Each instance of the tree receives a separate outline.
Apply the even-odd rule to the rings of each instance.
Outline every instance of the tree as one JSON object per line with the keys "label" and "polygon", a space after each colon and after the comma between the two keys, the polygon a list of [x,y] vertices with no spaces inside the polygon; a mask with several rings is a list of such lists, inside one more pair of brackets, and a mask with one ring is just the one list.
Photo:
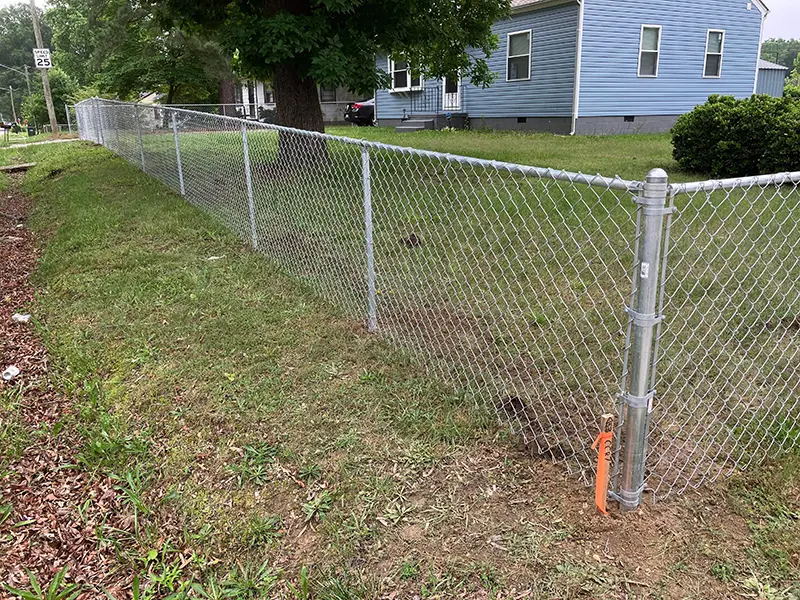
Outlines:
{"label": "tree", "polygon": [[[40,79],[33,67],[33,59],[32,50],[36,45],[31,17],[30,6],[26,1],[18,4],[0,8],[0,63],[23,72],[25,64],[29,66],[31,84]],[[11,113],[9,86],[14,89],[15,103],[19,109],[23,98],[27,93],[27,85],[25,75],[0,66],[0,90],[5,90],[5,93],[0,92],[0,111],[9,121]],[[41,22],[43,41],[47,47],[51,42],[51,29],[46,19]]]}
{"label": "tree", "polygon": [[96,85],[100,93],[127,99],[136,99],[143,92],[162,92],[168,102],[215,102],[218,96],[220,81],[230,75],[229,60],[212,40],[195,35],[189,36],[175,26],[156,5],[144,5],[136,0],[54,0],[47,14],[53,25],[57,59],[82,87]]}
{"label": "tree", "polygon": [[235,67],[242,75],[272,82],[279,124],[316,131],[324,130],[316,85],[331,87],[344,86],[355,92],[366,94],[389,84],[388,75],[376,67],[375,56],[382,53],[402,58],[417,66],[421,75],[435,78],[458,73],[478,85],[488,85],[494,77],[485,60],[498,44],[491,30],[491,23],[508,12],[509,0],[464,0],[459,3],[448,0],[264,0],[214,0],[203,2],[192,0],[169,0],[159,3],[186,25],[215,32],[227,51],[236,55]]}
{"label": "tree", "polygon": [[796,59],[800,53],[800,39],[794,39],[786,40],[778,38],[766,40],[762,45],[761,58],[768,61],[780,64],[790,69],[794,67]]}
{"label": "tree", "polygon": [[[53,67],[49,72],[51,92],[58,123],[67,123],[65,104],[73,103],[73,98],[78,88],[77,83],[59,67]],[[32,95],[26,96],[22,104],[21,114],[25,118],[40,125],[50,122],[42,88],[41,78],[34,78],[32,82]]]}

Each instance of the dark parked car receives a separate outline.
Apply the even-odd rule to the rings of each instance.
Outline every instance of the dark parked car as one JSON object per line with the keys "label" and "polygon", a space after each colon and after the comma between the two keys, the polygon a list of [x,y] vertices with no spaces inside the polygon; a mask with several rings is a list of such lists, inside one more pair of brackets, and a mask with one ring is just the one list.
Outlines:
{"label": "dark parked car", "polygon": [[359,102],[349,103],[346,108],[344,114],[345,121],[361,126],[367,126],[374,125],[375,119],[375,98]]}

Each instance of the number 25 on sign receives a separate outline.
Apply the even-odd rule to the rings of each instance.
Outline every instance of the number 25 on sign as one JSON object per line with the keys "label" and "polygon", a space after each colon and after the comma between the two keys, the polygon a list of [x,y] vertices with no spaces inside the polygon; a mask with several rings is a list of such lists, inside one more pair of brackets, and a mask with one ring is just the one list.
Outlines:
{"label": "number 25 on sign", "polygon": [[47,48],[38,48],[33,50],[34,57],[35,67],[41,69],[48,69],[53,67],[52,62],[50,54],[50,50]]}

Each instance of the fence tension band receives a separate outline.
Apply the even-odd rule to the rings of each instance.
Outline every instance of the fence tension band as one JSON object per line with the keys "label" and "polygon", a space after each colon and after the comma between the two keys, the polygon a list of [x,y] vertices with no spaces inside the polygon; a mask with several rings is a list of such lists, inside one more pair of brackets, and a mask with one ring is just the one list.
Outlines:
{"label": "fence tension band", "polygon": [[643,208],[643,214],[647,216],[663,216],[670,215],[678,211],[676,206],[663,206],[663,200],[656,198],[652,198],[645,196],[635,196],[633,200],[637,204],[641,205]]}
{"label": "fence tension band", "polygon": [[647,408],[650,413],[652,409],[652,404],[655,394],[655,390],[651,390],[644,396],[638,396],[628,393],[620,393],[615,396],[619,399],[632,409]]}
{"label": "fence tension band", "polygon": [[629,505],[633,504],[638,505],[643,493],[647,488],[646,484],[643,484],[638,490],[630,491],[620,490],[619,492],[609,491],[609,497],[613,500],[622,504]]}
{"label": "fence tension band", "polygon": [[633,322],[638,326],[642,326],[642,327],[654,325],[661,323],[664,319],[664,315],[657,315],[653,313],[646,314],[637,312],[637,311],[630,307],[626,306],[624,309],[626,313],[630,316]]}

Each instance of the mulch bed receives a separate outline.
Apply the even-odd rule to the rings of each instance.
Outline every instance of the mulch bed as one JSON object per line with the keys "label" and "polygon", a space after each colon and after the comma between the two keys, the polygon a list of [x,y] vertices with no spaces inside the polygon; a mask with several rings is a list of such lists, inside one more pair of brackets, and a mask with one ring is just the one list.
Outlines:
{"label": "mulch bed", "polygon": [[[19,404],[4,402],[0,406],[0,430],[13,423],[28,431],[27,444],[20,457],[6,464],[0,472],[0,583],[23,589],[28,589],[27,568],[35,574],[41,585],[46,586],[60,569],[68,567],[66,581],[87,586],[80,598],[107,598],[103,589],[119,599],[128,597],[129,577],[119,571],[113,547],[100,541],[98,533],[112,527],[129,531],[132,526],[111,480],[106,477],[94,476],[74,467],[81,443],[80,436],[68,425],[60,429],[71,408],[71,402],[49,380],[47,354],[33,324],[12,323],[12,315],[30,304],[34,293],[28,279],[37,259],[33,236],[23,223],[31,208],[31,201],[18,191],[20,176],[13,175],[11,189],[0,193],[0,336],[2,343],[0,370],[14,364],[21,372],[10,381],[0,381],[0,393],[8,398],[21,391]],[[13,506],[4,522],[2,506]],[[0,598],[9,597],[7,591],[0,586]]]}

